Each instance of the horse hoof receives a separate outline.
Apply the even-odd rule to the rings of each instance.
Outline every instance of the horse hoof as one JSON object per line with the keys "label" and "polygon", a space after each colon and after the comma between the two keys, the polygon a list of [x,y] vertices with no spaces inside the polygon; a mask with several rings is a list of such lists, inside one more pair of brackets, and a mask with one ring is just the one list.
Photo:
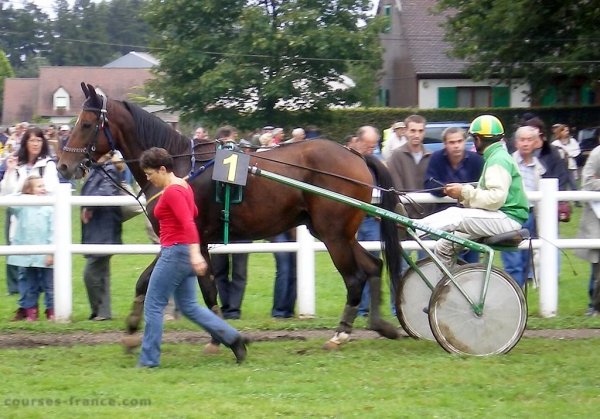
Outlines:
{"label": "horse hoof", "polygon": [[350,336],[348,333],[344,332],[336,332],[334,336],[328,341],[323,345],[323,349],[328,350],[338,350],[342,344],[347,342],[350,340]]}
{"label": "horse hoof", "polygon": [[203,350],[204,355],[205,354],[212,355],[218,354],[220,351],[220,346],[211,342],[211,343],[206,344]]}
{"label": "horse hoof", "polygon": [[132,351],[135,348],[139,347],[141,344],[141,336],[139,335],[125,335],[121,340],[121,342],[125,349],[128,353]]}
{"label": "horse hoof", "polygon": [[382,336],[388,339],[398,339],[400,336],[398,331],[396,327],[385,321],[381,321],[374,324],[372,324],[369,328],[374,331],[378,333]]}
{"label": "horse hoof", "polygon": [[341,345],[338,343],[337,343],[330,340],[324,344],[322,348],[327,351],[334,351],[339,350]]}

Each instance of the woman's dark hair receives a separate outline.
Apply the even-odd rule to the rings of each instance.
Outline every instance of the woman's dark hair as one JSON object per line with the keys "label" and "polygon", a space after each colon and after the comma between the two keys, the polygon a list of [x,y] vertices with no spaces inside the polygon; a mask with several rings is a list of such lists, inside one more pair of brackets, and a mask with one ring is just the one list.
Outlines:
{"label": "woman's dark hair", "polygon": [[140,158],[140,165],[142,169],[158,169],[162,166],[164,166],[167,172],[172,172],[174,165],[173,159],[169,153],[163,148],[153,147],[143,152]]}
{"label": "woman's dark hair", "polygon": [[34,127],[26,130],[22,137],[19,149],[17,153],[18,165],[25,164],[29,162],[29,153],[27,149],[27,143],[31,137],[38,137],[42,139],[42,147],[38,158],[44,158],[48,157],[49,153],[49,147],[48,142],[41,128]]}

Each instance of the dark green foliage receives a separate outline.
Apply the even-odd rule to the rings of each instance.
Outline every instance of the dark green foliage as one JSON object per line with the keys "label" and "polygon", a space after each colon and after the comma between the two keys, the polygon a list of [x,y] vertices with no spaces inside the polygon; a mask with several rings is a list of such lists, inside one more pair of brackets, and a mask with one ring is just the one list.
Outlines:
{"label": "dark green foliage", "polygon": [[[255,117],[274,122],[281,118],[281,109],[323,110],[329,105],[356,104],[361,98],[361,89],[335,90],[331,85],[351,70],[358,74],[370,71],[372,82],[381,66],[381,49],[378,38],[380,22],[368,18],[369,2],[364,0],[342,1],[317,0],[261,1],[233,0],[186,0],[171,2],[152,0],[146,17],[159,35],[156,53],[160,59],[159,77],[151,85],[154,92],[190,116],[198,118],[210,113],[215,120],[225,121],[232,117],[232,113],[255,111]],[[362,92],[362,97],[374,97],[375,89],[369,93]],[[170,48],[162,48],[166,43]]]}
{"label": "dark green foliage", "polygon": [[499,78],[508,83],[514,78],[522,78],[530,83],[534,99],[543,96],[548,86],[553,85],[559,89],[560,99],[569,104],[570,88],[585,85],[596,85],[600,74],[600,9],[597,1],[577,0],[563,2],[555,1],[527,0],[439,0],[436,10],[448,10],[453,12],[446,25],[446,38],[452,45],[452,55],[466,60],[469,64],[469,73],[474,79]]}

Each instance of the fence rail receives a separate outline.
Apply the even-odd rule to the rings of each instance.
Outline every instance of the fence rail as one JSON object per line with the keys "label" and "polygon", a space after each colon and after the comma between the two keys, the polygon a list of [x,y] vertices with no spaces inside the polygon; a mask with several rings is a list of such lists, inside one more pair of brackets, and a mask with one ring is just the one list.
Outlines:
{"label": "fence rail", "polygon": [[[156,254],[161,247],[151,244],[96,245],[73,244],[72,239],[72,206],[123,206],[137,203],[133,197],[121,196],[109,197],[72,195],[70,184],[60,184],[54,196],[0,196],[0,206],[53,205],[55,209],[55,231],[53,244],[25,246],[8,245],[0,246],[0,255],[54,253],[55,303],[55,314],[57,321],[69,321],[72,313],[72,254]],[[540,250],[540,260],[544,261],[539,270],[540,314],[544,317],[556,316],[558,300],[558,253],[555,249],[600,248],[600,239],[558,239],[558,201],[600,201],[600,192],[578,191],[558,191],[557,179],[542,179],[539,192],[528,193],[528,199],[538,203],[538,234],[540,238],[532,241],[533,248]],[[252,243],[220,245],[209,245],[210,253],[267,253],[284,251],[297,253],[298,294],[297,301],[299,315],[303,317],[312,317],[316,314],[315,301],[315,252],[327,251],[323,243],[316,241],[310,234],[305,226],[299,226],[296,242],[282,243]],[[417,203],[452,202],[447,198],[438,198],[430,194],[417,193],[408,195]],[[380,250],[380,242],[360,242],[368,250]],[[415,241],[406,241],[401,244],[408,250],[416,250],[421,249]],[[424,243],[431,248],[436,242],[429,240]],[[521,248],[526,249],[529,243],[522,243]]]}

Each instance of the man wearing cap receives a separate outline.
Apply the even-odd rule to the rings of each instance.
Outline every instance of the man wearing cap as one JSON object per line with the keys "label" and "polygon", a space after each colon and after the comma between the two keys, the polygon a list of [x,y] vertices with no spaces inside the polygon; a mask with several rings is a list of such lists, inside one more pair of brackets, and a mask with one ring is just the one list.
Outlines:
{"label": "man wearing cap", "polygon": [[382,156],[385,162],[391,157],[393,151],[398,148],[404,145],[407,141],[406,134],[406,123],[400,121],[393,124],[385,142],[383,146],[382,152]]}
{"label": "man wearing cap", "polygon": [[[452,207],[424,218],[420,222],[434,228],[454,233],[458,237],[474,240],[520,229],[529,216],[529,207],[522,180],[517,164],[507,151],[504,142],[504,130],[500,121],[492,115],[483,115],[476,118],[471,124],[469,132],[473,137],[477,152],[483,155],[485,166],[476,188],[470,184],[450,183],[444,187],[444,194],[456,199],[464,207]],[[461,246],[441,238],[435,245],[435,253],[446,266],[453,267],[455,263],[455,256]]]}

